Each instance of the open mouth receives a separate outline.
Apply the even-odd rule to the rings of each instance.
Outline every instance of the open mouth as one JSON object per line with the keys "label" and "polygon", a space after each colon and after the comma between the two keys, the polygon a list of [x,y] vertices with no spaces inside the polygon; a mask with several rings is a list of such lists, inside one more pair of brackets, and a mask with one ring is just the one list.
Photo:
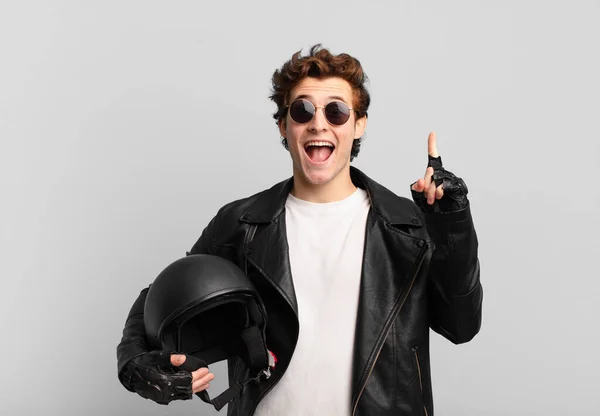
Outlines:
{"label": "open mouth", "polygon": [[328,160],[335,148],[335,147],[332,143],[324,141],[312,141],[305,144],[304,148],[307,155],[311,162],[316,163],[322,163]]}

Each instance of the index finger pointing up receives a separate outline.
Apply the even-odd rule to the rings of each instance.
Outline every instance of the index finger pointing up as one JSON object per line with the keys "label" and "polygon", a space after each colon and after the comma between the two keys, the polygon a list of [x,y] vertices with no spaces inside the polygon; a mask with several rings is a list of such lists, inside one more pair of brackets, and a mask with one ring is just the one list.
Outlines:
{"label": "index finger pointing up", "polygon": [[428,152],[429,156],[436,157],[440,156],[439,155],[437,148],[436,136],[435,132],[431,132],[429,135],[428,140]]}

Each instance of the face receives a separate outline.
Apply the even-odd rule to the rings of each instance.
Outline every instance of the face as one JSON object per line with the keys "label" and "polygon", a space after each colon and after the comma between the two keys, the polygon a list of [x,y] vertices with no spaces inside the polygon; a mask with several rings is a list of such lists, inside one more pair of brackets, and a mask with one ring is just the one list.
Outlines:
{"label": "face", "polygon": [[315,114],[311,120],[303,124],[298,123],[291,118],[288,111],[285,118],[279,122],[280,134],[287,138],[288,145],[293,163],[294,177],[295,182],[306,187],[323,186],[346,186],[350,181],[349,171],[351,150],[354,139],[360,138],[363,134],[366,126],[366,116],[357,120],[354,111],[350,111],[350,118],[344,125],[333,125],[328,122],[325,116],[323,107],[333,101],[342,101],[350,108],[354,108],[352,88],[346,80],[339,78],[318,79],[307,77],[298,84],[291,92],[286,104],[290,104],[299,99],[309,100],[317,108]]}

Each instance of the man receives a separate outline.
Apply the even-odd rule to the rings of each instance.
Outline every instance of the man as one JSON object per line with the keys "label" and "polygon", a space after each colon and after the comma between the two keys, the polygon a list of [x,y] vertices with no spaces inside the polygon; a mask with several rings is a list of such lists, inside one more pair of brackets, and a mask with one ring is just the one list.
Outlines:
{"label": "man", "polygon": [[[414,202],[394,194],[349,164],[358,154],[366,123],[370,97],[364,83],[367,79],[358,60],[346,54],[334,55],[316,45],[307,57],[297,53],[273,75],[273,100],[278,106],[275,116],[285,146],[291,153],[293,177],[262,192],[222,207],[188,254],[206,253],[224,257],[243,267],[263,298],[268,313],[267,344],[279,359],[273,377],[261,383],[248,384],[240,396],[228,405],[228,415],[434,415],[429,362],[429,327],[456,344],[467,342],[480,331],[482,290],[479,278],[478,245],[464,182],[442,167],[434,133],[429,135],[429,164],[423,177],[410,186]],[[124,386],[147,397],[142,368],[151,357],[144,339],[143,310],[146,288],[131,309],[118,350],[119,377]],[[214,376],[204,368],[190,374],[192,392],[205,390]],[[246,369],[241,359],[228,362],[229,378],[243,381]],[[164,364],[164,384],[168,383],[173,367]],[[185,356],[171,355],[171,364],[180,366]]]}

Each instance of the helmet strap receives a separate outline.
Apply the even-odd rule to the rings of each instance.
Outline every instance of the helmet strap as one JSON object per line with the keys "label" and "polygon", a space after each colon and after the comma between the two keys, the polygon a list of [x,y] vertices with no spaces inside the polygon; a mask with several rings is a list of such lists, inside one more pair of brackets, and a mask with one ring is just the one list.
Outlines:
{"label": "helmet strap", "polygon": [[[246,384],[253,381],[260,381],[260,377],[267,373],[261,371],[256,377],[248,379],[241,383],[237,382],[231,384],[229,388],[216,397],[211,399],[207,391],[206,390],[196,393],[199,398],[205,402],[214,406],[217,411],[221,410],[224,406],[240,394]],[[188,372],[192,372],[203,367],[208,367],[206,362],[190,354],[185,354],[186,358],[185,363],[178,367]]]}

